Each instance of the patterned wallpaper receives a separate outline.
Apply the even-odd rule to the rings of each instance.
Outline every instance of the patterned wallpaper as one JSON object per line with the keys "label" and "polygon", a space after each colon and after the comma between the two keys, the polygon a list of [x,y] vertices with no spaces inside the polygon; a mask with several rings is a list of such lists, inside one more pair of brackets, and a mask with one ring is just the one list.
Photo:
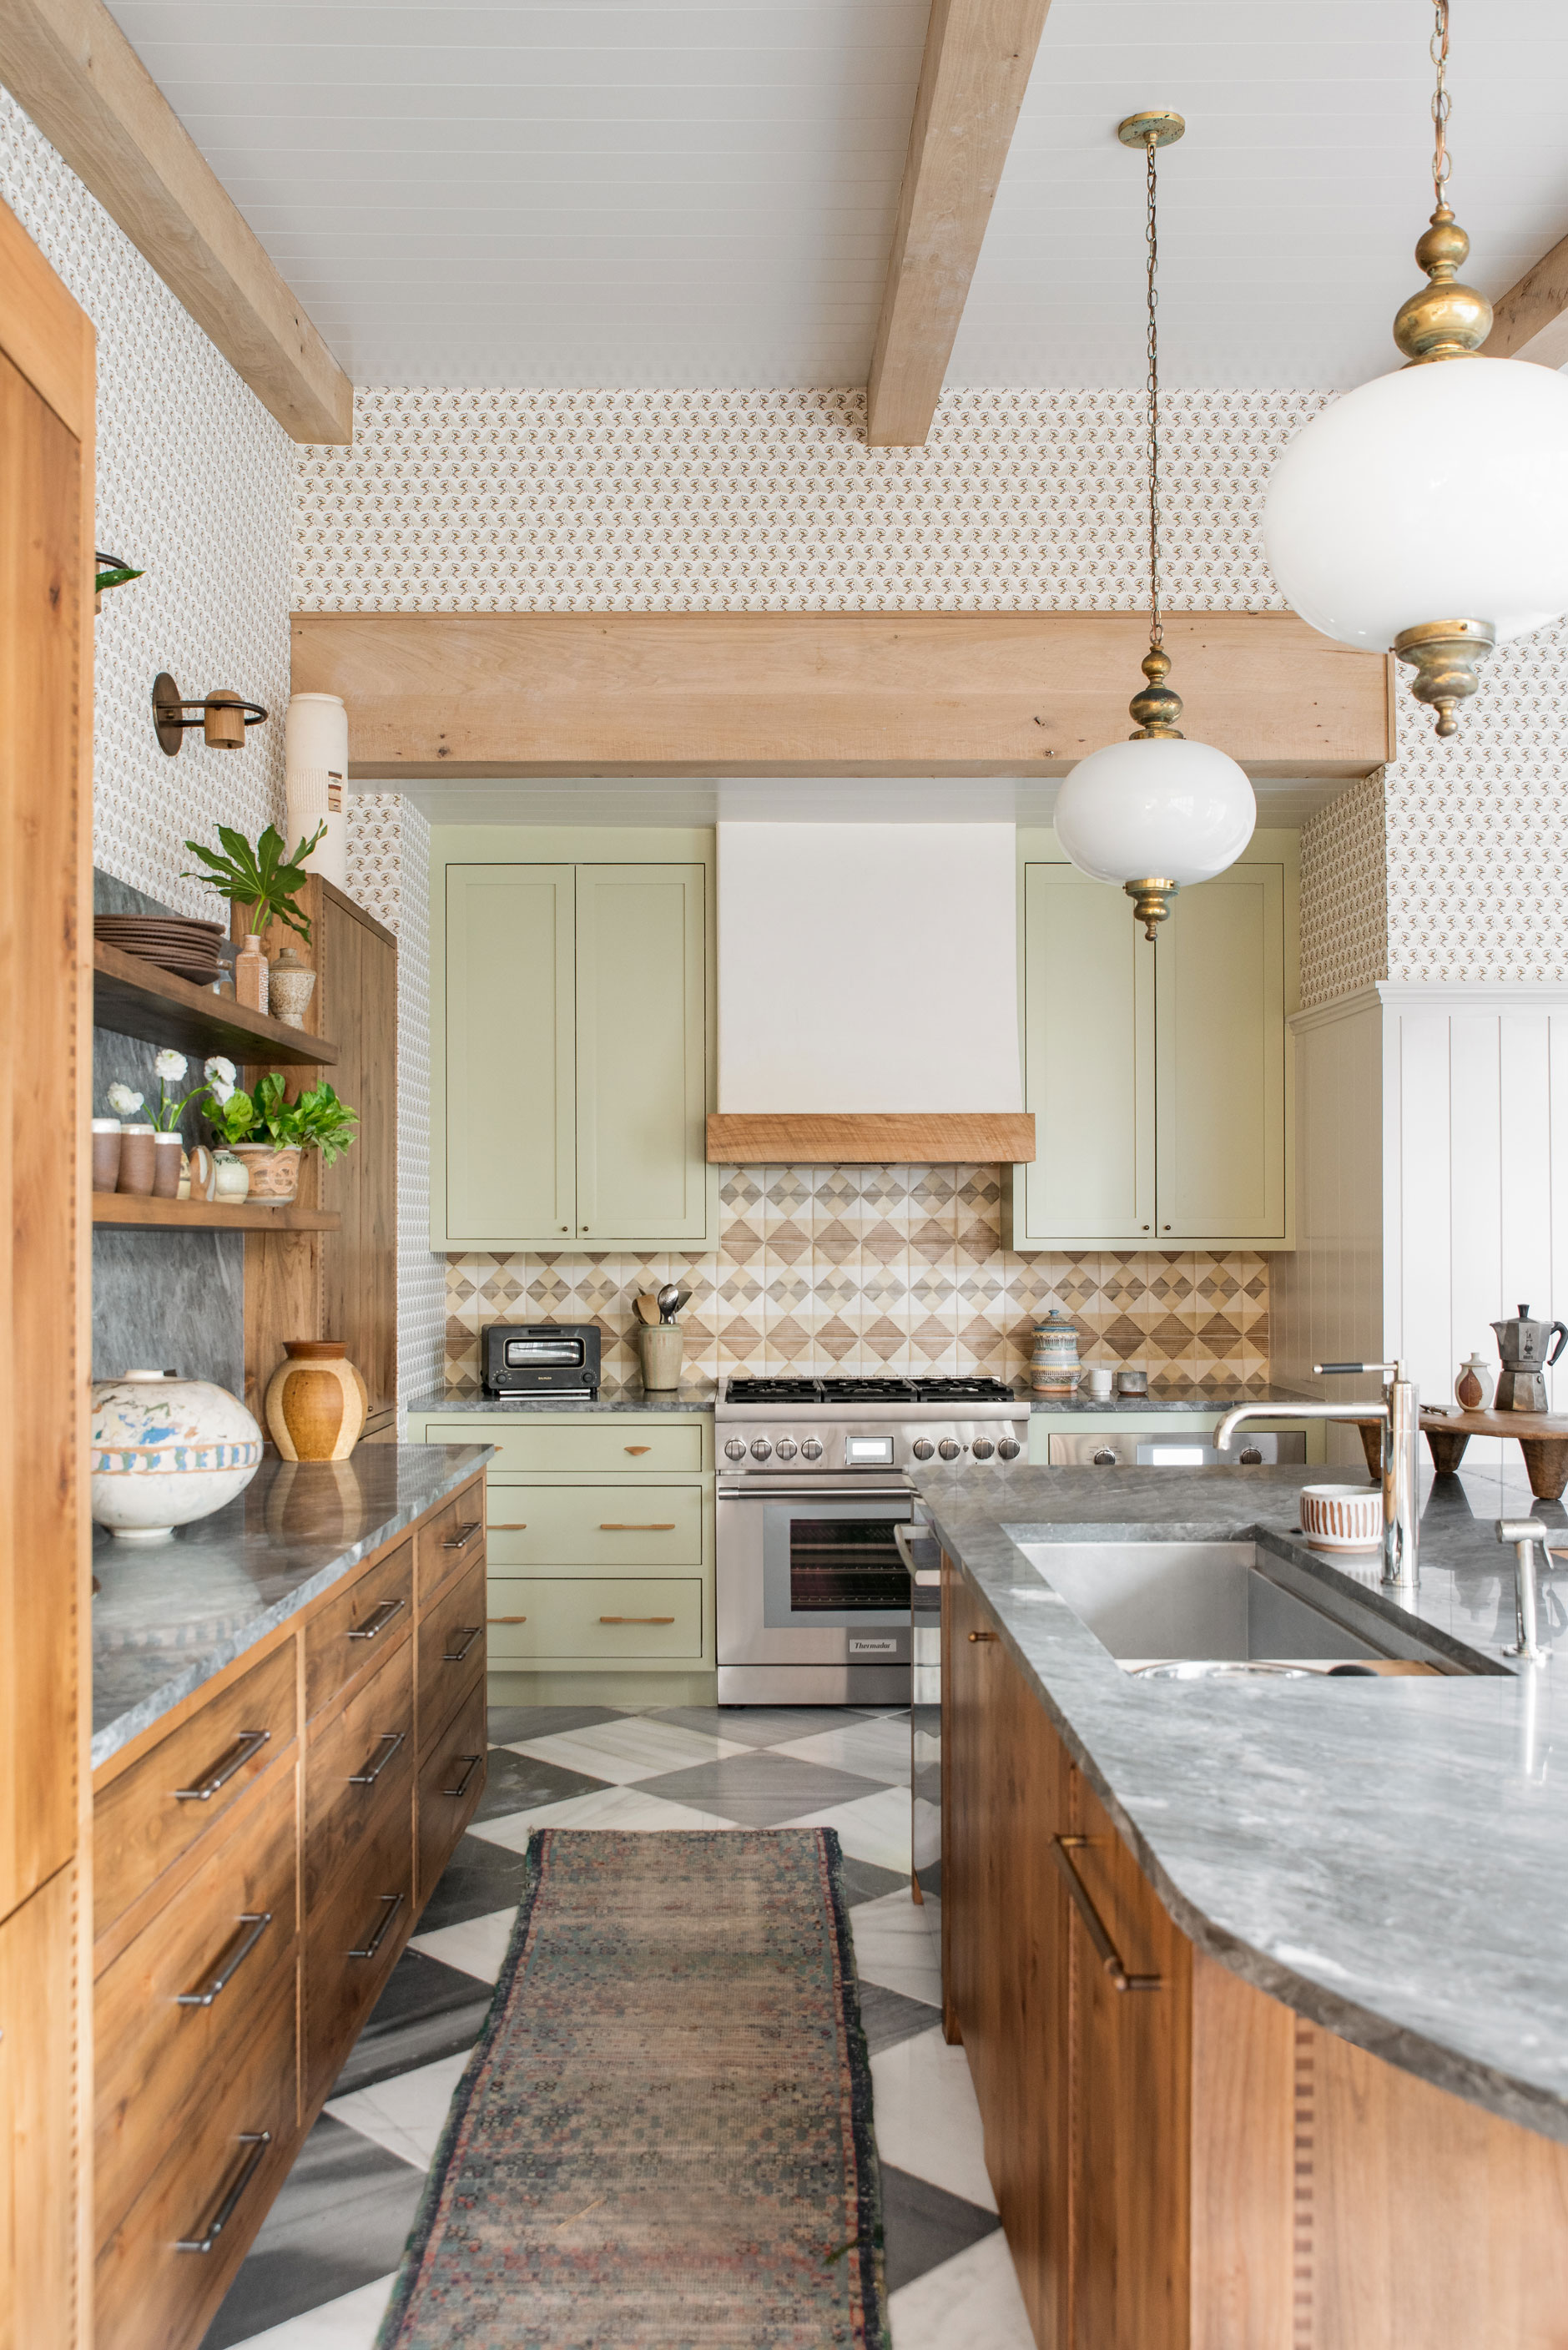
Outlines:
{"label": "patterned wallpaper", "polygon": [[1387,975],[1388,917],[1386,881],[1385,772],[1380,771],[1349,788],[1301,827],[1301,1002],[1303,1009],[1371,984]]}

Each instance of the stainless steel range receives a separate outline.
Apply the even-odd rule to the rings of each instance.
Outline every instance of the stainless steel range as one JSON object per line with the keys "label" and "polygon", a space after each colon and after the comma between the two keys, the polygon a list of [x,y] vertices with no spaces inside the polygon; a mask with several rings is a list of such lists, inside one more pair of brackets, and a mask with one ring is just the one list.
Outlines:
{"label": "stainless steel range", "polygon": [[910,1584],[892,1530],[919,1513],[913,1479],[978,1465],[1001,1475],[1025,1453],[1028,1406],[997,1379],[955,1378],[732,1378],[716,1410],[718,1478],[716,1559],[718,1695],[720,1704],[909,1703],[910,1695]]}

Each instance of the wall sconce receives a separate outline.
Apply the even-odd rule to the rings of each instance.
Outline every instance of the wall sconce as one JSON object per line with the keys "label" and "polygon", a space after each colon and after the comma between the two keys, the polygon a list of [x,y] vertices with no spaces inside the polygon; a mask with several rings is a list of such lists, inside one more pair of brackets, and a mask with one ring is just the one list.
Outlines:
{"label": "wall sconce", "polygon": [[155,727],[160,746],[167,755],[175,755],[182,748],[184,732],[202,725],[207,747],[234,751],[244,746],[245,728],[266,722],[269,712],[262,706],[245,701],[231,689],[218,689],[198,702],[183,699],[172,677],[165,671],[155,678],[151,696]]}

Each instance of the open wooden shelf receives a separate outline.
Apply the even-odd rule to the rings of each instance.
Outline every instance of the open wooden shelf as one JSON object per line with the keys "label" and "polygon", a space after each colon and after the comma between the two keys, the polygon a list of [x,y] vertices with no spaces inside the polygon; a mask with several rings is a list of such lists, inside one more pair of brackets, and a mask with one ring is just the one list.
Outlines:
{"label": "open wooden shelf", "polygon": [[337,1211],[313,1209],[296,1204],[269,1207],[262,1203],[192,1202],[135,1194],[93,1193],[92,1222],[99,1226],[197,1229],[209,1228],[267,1232],[332,1232],[341,1229],[341,1215]]}
{"label": "open wooden shelf", "polygon": [[309,1032],[296,1029],[214,994],[117,948],[95,941],[94,1025],[204,1058],[219,1053],[244,1066],[331,1066],[338,1060],[337,1047]]}

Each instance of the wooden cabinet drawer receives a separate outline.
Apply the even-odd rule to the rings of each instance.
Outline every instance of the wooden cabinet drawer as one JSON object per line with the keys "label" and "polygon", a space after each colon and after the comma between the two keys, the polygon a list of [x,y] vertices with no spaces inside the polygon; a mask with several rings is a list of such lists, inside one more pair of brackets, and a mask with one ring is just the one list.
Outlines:
{"label": "wooden cabinet drawer", "polygon": [[492,1516],[504,1516],[493,1481],[507,1474],[700,1474],[704,1468],[703,1421],[696,1418],[640,1422],[619,1414],[601,1414],[562,1425],[520,1418],[466,1416],[426,1422],[426,1440],[431,1443],[489,1442],[499,1448],[489,1467]]}
{"label": "wooden cabinet drawer", "polygon": [[412,1640],[404,1638],[371,1679],[357,1688],[337,1714],[317,1722],[309,1738],[306,1763],[306,1819],[304,1898],[307,1918],[337,1888],[358,1877],[367,1849],[379,1849],[386,1814],[399,1811],[411,1836],[410,1793],[415,1760]]}
{"label": "wooden cabinet drawer", "polygon": [[484,1544],[485,1482],[482,1473],[415,1529],[418,1572],[418,1606],[422,1610],[445,1583],[467,1563]]}
{"label": "wooden cabinet drawer", "polygon": [[651,1485],[511,1486],[493,1493],[493,1528],[488,1545],[492,1570],[547,1571],[570,1566],[639,1570],[701,1565],[704,1495],[699,1485]]}
{"label": "wooden cabinet drawer", "polygon": [[482,1671],[476,1675],[448,1723],[426,1743],[421,1762],[417,1795],[417,1903],[422,1908],[479,1803],[485,1785],[487,1749],[485,1679]]}
{"label": "wooden cabinet drawer", "polygon": [[700,1659],[703,1645],[701,1579],[498,1578],[492,1575],[488,1589],[489,1663],[492,1670],[528,1666],[543,1660]]}
{"label": "wooden cabinet drawer", "polygon": [[369,1669],[411,1627],[413,1608],[413,1541],[405,1541],[314,1614],[306,1628],[306,1709],[311,1720],[361,1672]]}
{"label": "wooden cabinet drawer", "polygon": [[280,1982],[292,1983],[296,1970],[296,1808],[294,1773],[275,1772],[236,1812],[233,1831],[99,1980],[94,2002],[96,2060],[95,2188],[97,2242],[109,2236],[143,2183],[150,2158],[183,2136],[192,2116],[205,2104],[210,2082],[251,2035],[256,2015],[275,2005]]}
{"label": "wooden cabinet drawer", "polygon": [[307,2104],[324,2093],[338,2070],[406,1940],[412,1920],[413,1867],[412,1807],[406,1776],[402,1800],[379,1807],[355,1850],[352,1866],[340,1871],[336,1886],[326,1884],[319,1905],[306,1913],[305,1981],[306,2090]]}
{"label": "wooden cabinet drawer", "polygon": [[433,1605],[419,1627],[419,1733],[421,1748],[444,1721],[476,1671],[483,1674],[485,1648],[486,1596],[486,1562],[483,1551]]}
{"label": "wooden cabinet drawer", "polygon": [[[291,1978],[225,2074],[210,2076],[184,2130],[99,2251],[97,2263],[95,2350],[195,2350],[293,2158],[296,2142],[296,2002]],[[178,2248],[207,2241],[206,2251]]]}
{"label": "wooden cabinet drawer", "polygon": [[286,1747],[296,1731],[296,1648],[291,1639],[220,1690],[151,1751],[102,1787],[94,1803],[95,1933],[101,1934],[155,1878],[213,1825]]}

